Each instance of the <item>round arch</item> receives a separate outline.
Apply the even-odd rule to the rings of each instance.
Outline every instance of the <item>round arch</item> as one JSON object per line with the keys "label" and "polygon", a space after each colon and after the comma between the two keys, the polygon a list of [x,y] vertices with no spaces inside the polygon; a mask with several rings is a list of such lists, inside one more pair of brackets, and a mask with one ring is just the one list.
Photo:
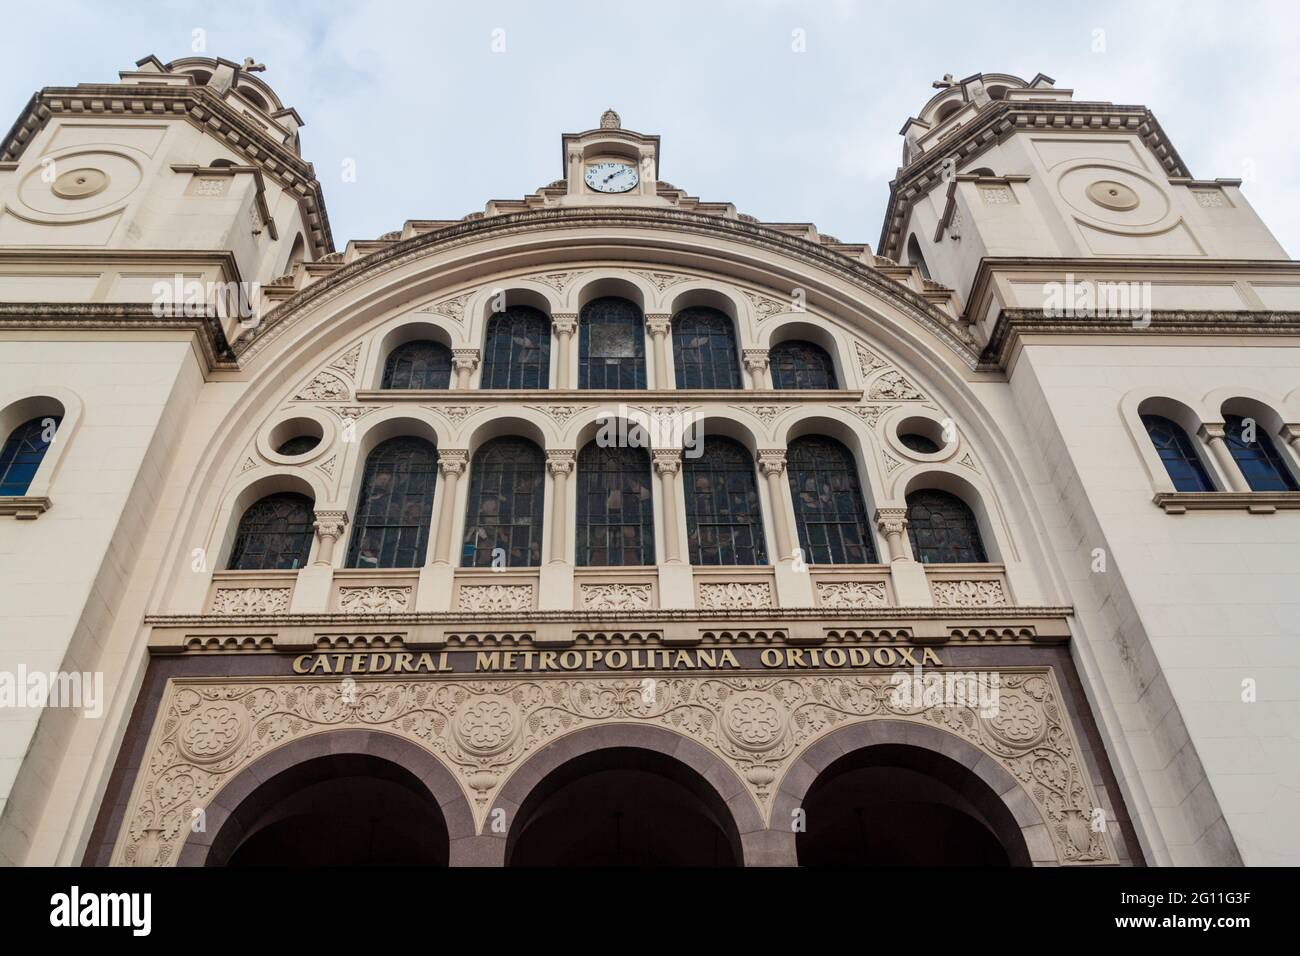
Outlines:
{"label": "round arch", "polygon": [[[921,751],[960,767],[984,789],[974,788],[975,801],[1013,865],[1056,864],[1059,860],[1045,820],[1024,788],[999,762],[959,736],[928,724],[890,719],[873,719],[846,725],[823,736],[807,748],[783,774],[774,796],[772,808],[773,833],[781,836],[775,839],[792,864],[797,859],[796,834],[788,822],[797,818],[817,780],[846,755],[883,746],[899,746]],[[937,758],[930,766],[945,767]]]}
{"label": "round arch", "polygon": [[[224,498],[217,512],[215,523],[208,537],[208,556],[215,555],[217,559],[209,566],[222,570],[228,562],[240,520],[246,510],[257,501],[266,496],[283,492],[303,494],[312,500],[314,509],[329,497],[321,479],[312,469],[285,467],[257,469],[240,476]],[[313,540],[308,557],[309,564],[314,560],[318,542]]]}
{"label": "round arch", "polygon": [[991,563],[1006,563],[1012,554],[1010,537],[996,500],[989,489],[978,486],[958,471],[956,466],[936,463],[916,466],[899,485],[901,493],[898,497],[904,501],[914,492],[925,490],[943,491],[953,495],[969,507],[977,522],[987,559]]}
{"label": "round arch", "polygon": [[759,855],[765,826],[758,808],[737,774],[722,759],[692,739],[665,728],[632,724],[610,723],[576,730],[551,741],[532,755],[509,776],[492,806],[492,812],[503,810],[510,823],[508,834],[496,834],[486,824],[481,839],[492,837],[490,856],[495,865],[503,865],[510,859],[522,815],[530,808],[529,796],[540,794],[539,786],[568,763],[608,751],[640,751],[655,755],[650,759],[663,770],[667,759],[686,770],[681,779],[693,782],[698,796],[721,816],[720,824],[730,839],[736,859],[750,865]]}
{"label": "round arch", "polygon": [[283,796],[284,785],[298,784],[294,768],[306,768],[319,761],[342,757],[370,758],[371,767],[381,762],[399,769],[407,785],[414,783],[436,805],[446,827],[451,865],[457,865],[474,835],[473,817],[467,798],[451,771],[432,753],[407,740],[381,731],[355,729],[327,731],[294,740],[275,748],[246,766],[214,793],[205,810],[205,830],[190,833],[179,851],[177,866],[222,866],[238,848],[251,822],[269,809],[276,799]]}

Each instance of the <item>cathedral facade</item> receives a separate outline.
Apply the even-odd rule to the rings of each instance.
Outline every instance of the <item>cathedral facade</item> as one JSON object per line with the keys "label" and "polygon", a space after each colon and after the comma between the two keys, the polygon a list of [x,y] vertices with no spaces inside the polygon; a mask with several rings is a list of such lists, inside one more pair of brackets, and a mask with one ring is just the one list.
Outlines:
{"label": "cathedral facade", "polygon": [[286,863],[821,865],[831,863],[967,863],[1056,866],[1299,864],[1300,273],[1230,179],[1194,179],[1148,108],[1080,100],[1044,75],[947,77],[903,131],[903,154],[876,247],[700,199],[660,178],[659,137],[630,131],[611,109],[590,130],[562,135],[560,175],[535,193],[450,221],[419,220],[335,250],[321,185],[299,148],[300,119],[246,61],[147,58],[112,83],[41,89],[0,144],[0,817],[2,863],[155,866]]}

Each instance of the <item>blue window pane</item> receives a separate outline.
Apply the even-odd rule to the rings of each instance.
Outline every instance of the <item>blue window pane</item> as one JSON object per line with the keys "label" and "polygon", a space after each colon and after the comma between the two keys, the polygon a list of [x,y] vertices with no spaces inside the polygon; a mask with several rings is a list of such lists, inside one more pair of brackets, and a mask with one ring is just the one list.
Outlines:
{"label": "blue window pane", "polygon": [[1153,415],[1142,415],[1142,420],[1149,436],[1176,490],[1193,492],[1214,491],[1214,486],[1186,431],[1170,419]]}
{"label": "blue window pane", "polygon": [[19,425],[9,436],[0,450],[0,496],[25,496],[33,479],[57,431],[62,416],[39,416]]}

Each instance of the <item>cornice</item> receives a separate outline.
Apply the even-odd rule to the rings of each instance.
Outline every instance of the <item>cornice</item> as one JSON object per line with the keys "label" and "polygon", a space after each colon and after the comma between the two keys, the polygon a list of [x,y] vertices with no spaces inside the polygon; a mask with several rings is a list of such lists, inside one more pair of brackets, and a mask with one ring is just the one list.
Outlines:
{"label": "cornice", "polygon": [[1022,336],[1031,334],[1069,336],[1119,335],[1139,337],[1185,335],[1227,337],[1263,336],[1287,336],[1297,338],[1296,345],[1300,346],[1300,311],[1215,311],[1151,310],[1149,324],[1135,325],[1133,317],[1048,316],[1040,309],[1015,309],[1001,311],[982,358],[981,369],[989,371],[1006,368]]}
{"label": "cornice", "polygon": [[1141,106],[1091,102],[1062,101],[1038,103],[1002,101],[985,108],[977,117],[937,147],[916,157],[908,166],[902,168],[890,185],[890,193],[877,247],[877,254],[897,260],[902,253],[903,227],[913,203],[926,189],[941,179],[944,159],[956,155],[960,160],[980,155],[1014,131],[1027,128],[1079,132],[1125,131],[1139,133],[1160,160],[1167,174],[1172,177],[1190,178],[1190,173],[1150,110]]}
{"label": "cornice", "polygon": [[200,316],[169,315],[157,316],[148,303],[0,303],[0,329],[61,329],[123,331],[185,331],[194,333],[210,370],[235,371],[239,367],[217,317],[213,312]]}
{"label": "cornice", "polygon": [[1133,258],[987,257],[981,259],[966,299],[964,320],[974,323],[986,313],[993,288],[993,280],[998,273],[1032,272],[1062,276],[1067,272],[1090,277],[1099,274],[1124,273],[1140,274],[1147,279],[1166,274],[1191,274],[1201,277],[1216,273],[1283,273],[1300,281],[1300,261],[1276,260],[1173,258]]}
{"label": "cornice", "polygon": [[598,404],[603,401],[617,401],[622,404],[646,405],[655,403],[710,402],[716,401],[734,404],[750,401],[766,404],[827,403],[857,403],[863,400],[864,391],[860,389],[812,390],[690,389],[629,389],[623,390],[569,389],[474,389],[424,390],[408,389],[358,390],[354,397],[356,402],[381,402],[385,404],[443,402],[456,405],[479,403],[493,404],[520,401],[535,403],[556,402]]}
{"label": "cornice", "polygon": [[928,606],[924,607],[812,608],[776,608],[719,610],[685,609],[648,610],[631,614],[627,610],[593,611],[569,610],[472,613],[465,612],[278,614],[226,615],[207,614],[147,615],[143,623],[155,627],[270,628],[308,626],[340,626],[368,631],[394,625],[453,624],[470,628],[491,625],[496,631],[509,631],[519,624],[540,623],[614,623],[627,630],[655,623],[733,621],[864,621],[881,622],[989,620],[1038,619],[1072,617],[1073,606],[994,606],[961,608]]}
{"label": "cornice", "polygon": [[47,87],[35,93],[0,144],[0,161],[15,160],[54,114],[120,115],[142,118],[182,118],[241,154],[299,200],[316,258],[333,251],[333,239],[320,183],[316,179],[313,166],[204,87],[103,84],[86,84],[75,87]]}
{"label": "cornice", "polygon": [[809,240],[751,222],[672,209],[612,206],[548,208],[462,221],[396,243],[366,255],[305,287],[266,314],[256,331],[237,340],[236,351],[241,360],[253,359],[298,318],[377,274],[436,252],[497,238],[551,230],[588,228],[669,230],[743,242],[791,260],[825,270],[875,296],[885,298],[974,367],[979,357],[970,328],[929,303],[927,299],[877,270]]}

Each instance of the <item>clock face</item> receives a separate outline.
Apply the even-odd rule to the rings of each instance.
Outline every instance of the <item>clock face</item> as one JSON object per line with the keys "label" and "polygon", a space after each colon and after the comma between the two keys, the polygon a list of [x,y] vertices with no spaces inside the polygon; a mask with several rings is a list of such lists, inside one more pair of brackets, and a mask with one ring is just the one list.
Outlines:
{"label": "clock face", "polygon": [[584,181],[594,190],[606,193],[622,193],[633,189],[638,183],[638,176],[635,168],[626,164],[614,162],[604,162],[587,167]]}

